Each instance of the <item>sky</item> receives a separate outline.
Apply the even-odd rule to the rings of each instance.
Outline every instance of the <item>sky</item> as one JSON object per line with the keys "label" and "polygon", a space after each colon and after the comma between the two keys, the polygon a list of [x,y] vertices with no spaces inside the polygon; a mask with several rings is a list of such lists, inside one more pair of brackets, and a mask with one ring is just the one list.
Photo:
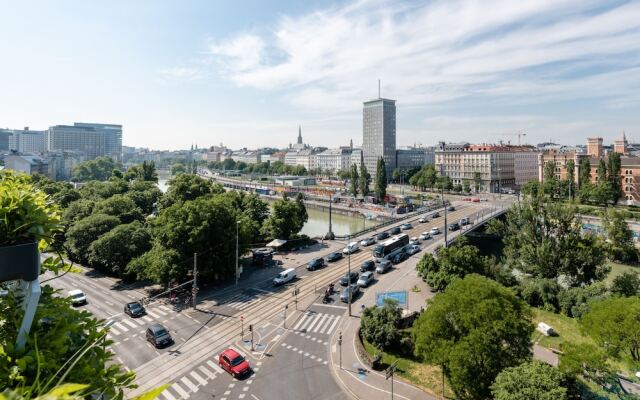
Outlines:
{"label": "sky", "polygon": [[313,0],[253,1],[195,0],[25,1],[0,0],[0,127],[42,129],[52,125],[87,122],[122,123],[124,145],[157,149],[185,149],[196,143],[200,148],[222,143],[230,148],[284,147],[296,140],[299,124],[306,144],[331,147],[362,143],[362,102],[378,97],[378,79],[382,97],[397,100],[397,146],[433,145],[439,142],[518,142],[517,134],[523,132],[522,143],[584,144],[588,136],[601,136],[607,144],[625,132],[629,140],[640,142],[640,1],[564,0],[322,1]]}

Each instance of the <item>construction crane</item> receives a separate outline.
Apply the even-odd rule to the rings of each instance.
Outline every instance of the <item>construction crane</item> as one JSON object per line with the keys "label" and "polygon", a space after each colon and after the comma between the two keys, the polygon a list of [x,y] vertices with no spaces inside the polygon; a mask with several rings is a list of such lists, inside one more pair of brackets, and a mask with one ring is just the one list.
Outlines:
{"label": "construction crane", "polygon": [[497,135],[504,136],[517,136],[518,138],[518,146],[522,145],[521,144],[521,137],[527,136],[526,135],[526,133],[519,132],[517,133],[505,133],[499,134]]}

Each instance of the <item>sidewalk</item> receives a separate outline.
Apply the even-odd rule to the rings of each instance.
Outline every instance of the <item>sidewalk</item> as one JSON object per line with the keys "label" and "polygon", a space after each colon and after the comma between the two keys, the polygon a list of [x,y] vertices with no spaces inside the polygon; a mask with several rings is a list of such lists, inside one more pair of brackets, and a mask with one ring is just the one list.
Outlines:
{"label": "sidewalk", "polygon": [[[360,321],[356,316],[345,319],[331,339],[330,362],[334,376],[345,392],[355,399],[364,399],[368,400],[381,399],[389,399],[391,395],[391,379],[386,380],[384,372],[370,370],[358,357],[356,350],[357,331]],[[394,376],[393,387],[393,398],[404,400],[436,400],[437,398]],[[341,330],[343,341],[340,354],[340,346],[338,346],[338,334]],[[340,365],[340,356],[342,360],[342,369]]]}

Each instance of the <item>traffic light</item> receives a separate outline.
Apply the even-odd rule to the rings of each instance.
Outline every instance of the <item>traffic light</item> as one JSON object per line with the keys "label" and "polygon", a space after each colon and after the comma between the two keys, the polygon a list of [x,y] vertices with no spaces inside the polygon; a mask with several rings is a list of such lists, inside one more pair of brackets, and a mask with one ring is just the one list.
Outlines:
{"label": "traffic light", "polygon": [[252,324],[250,324],[249,327],[249,332],[252,332]]}
{"label": "traffic light", "polygon": [[342,343],[342,334],[343,333],[339,332],[338,344],[341,345]]}

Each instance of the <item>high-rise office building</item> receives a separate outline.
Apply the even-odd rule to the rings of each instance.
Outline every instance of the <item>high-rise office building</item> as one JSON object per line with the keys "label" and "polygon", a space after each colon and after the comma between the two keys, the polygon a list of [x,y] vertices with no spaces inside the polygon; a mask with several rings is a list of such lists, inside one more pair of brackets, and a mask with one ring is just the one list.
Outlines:
{"label": "high-rise office building", "polygon": [[386,163],[387,175],[389,180],[396,163],[396,111],[395,100],[379,98],[374,100],[368,101],[363,103],[363,143],[362,148],[365,166],[370,174],[375,179],[378,158],[382,157]]}
{"label": "high-rise office building", "polygon": [[7,130],[10,134],[9,141],[9,150],[13,150],[25,154],[36,154],[46,152],[46,131],[40,131],[30,130],[27,126],[24,129],[20,130],[21,129]]}
{"label": "high-rise office building", "polygon": [[74,123],[74,126],[62,125],[58,125],[50,127],[47,132],[47,151],[73,151],[83,153],[90,159],[102,156],[107,156],[117,160],[121,160],[122,152],[122,125],[86,123]]}

